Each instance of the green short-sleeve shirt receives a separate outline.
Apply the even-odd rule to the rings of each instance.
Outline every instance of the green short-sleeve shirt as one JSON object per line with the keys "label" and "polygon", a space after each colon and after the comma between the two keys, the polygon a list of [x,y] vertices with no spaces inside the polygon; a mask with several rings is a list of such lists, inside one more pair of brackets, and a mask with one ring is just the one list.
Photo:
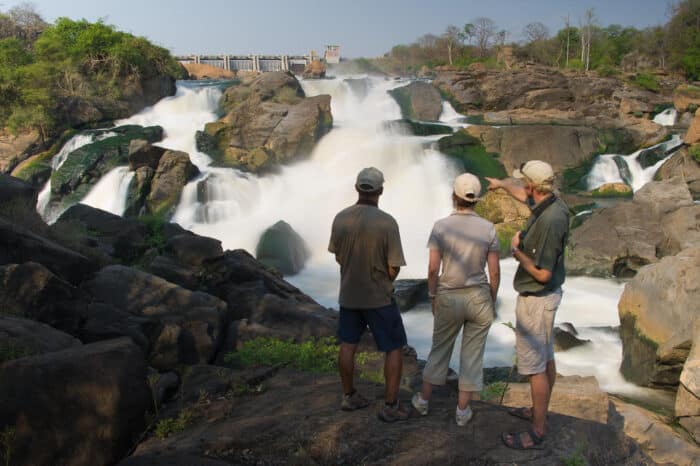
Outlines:
{"label": "green short-sleeve shirt", "polygon": [[521,243],[521,250],[532,259],[538,268],[548,270],[553,273],[550,281],[545,284],[538,283],[520,264],[514,278],[514,289],[520,293],[539,293],[556,290],[565,282],[564,251],[568,237],[569,227],[569,208],[558,196],[555,201],[544,208],[542,212],[537,212],[538,206],[533,209],[533,214],[530,218],[525,229],[526,233]]}
{"label": "green short-sleeve shirt", "polygon": [[399,267],[406,265],[400,239],[398,224],[392,216],[372,205],[357,204],[343,210],[337,214],[333,222],[328,251],[335,254],[341,269],[341,280],[339,298],[340,306],[353,309],[367,309],[385,306],[391,303],[393,292],[393,283],[388,274],[388,266]]}

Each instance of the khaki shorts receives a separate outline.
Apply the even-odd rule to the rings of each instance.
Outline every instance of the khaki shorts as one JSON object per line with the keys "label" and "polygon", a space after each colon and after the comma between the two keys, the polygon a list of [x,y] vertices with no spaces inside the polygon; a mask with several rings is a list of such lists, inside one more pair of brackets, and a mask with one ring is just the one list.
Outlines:
{"label": "khaki shorts", "polygon": [[553,328],[556,311],[562,299],[562,291],[559,289],[547,295],[541,296],[518,296],[516,306],[516,348],[518,372],[522,375],[531,375],[545,372],[548,361],[554,360],[553,335]]}

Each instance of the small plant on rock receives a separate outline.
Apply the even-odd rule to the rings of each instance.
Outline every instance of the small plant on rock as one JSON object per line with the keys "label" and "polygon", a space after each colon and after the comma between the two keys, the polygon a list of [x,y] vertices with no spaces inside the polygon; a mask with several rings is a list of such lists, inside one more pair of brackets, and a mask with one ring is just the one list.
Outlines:
{"label": "small plant on rock", "polygon": [[5,466],[10,466],[11,459],[13,451],[15,439],[16,439],[16,429],[13,427],[6,427],[4,430],[0,431],[0,452]]}
{"label": "small plant on rock", "polygon": [[194,417],[193,411],[189,409],[186,409],[181,411],[177,417],[164,419],[160,420],[157,424],[155,430],[155,435],[160,439],[164,439],[174,434],[182,432],[190,424]]}

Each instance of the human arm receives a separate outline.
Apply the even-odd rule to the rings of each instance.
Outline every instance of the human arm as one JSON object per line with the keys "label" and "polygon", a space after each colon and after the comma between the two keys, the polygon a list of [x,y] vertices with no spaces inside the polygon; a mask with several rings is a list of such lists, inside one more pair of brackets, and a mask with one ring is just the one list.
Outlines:
{"label": "human arm", "polygon": [[438,278],[441,262],[441,258],[440,251],[436,249],[431,248],[429,254],[428,279],[428,293],[431,298],[431,307],[434,314],[434,299],[437,292]]}
{"label": "human arm", "polygon": [[513,237],[511,243],[511,252],[516,261],[518,261],[525,271],[533,277],[539,283],[545,284],[551,280],[552,276],[552,271],[545,268],[537,267],[533,259],[531,258],[520,249],[520,238],[521,232],[517,232]]}
{"label": "human arm", "polygon": [[505,190],[514,198],[521,202],[526,203],[527,201],[527,194],[523,185],[513,178],[497,179],[495,178],[485,177],[489,184],[487,189],[490,190],[501,188]]}
{"label": "human arm", "polygon": [[489,283],[491,295],[492,299],[495,304],[497,297],[498,290],[500,285],[500,260],[498,251],[490,251],[487,256],[487,262],[489,278]]}
{"label": "human arm", "polygon": [[394,266],[388,265],[388,275],[390,280],[393,281],[396,279],[400,271],[400,267],[396,267]]}

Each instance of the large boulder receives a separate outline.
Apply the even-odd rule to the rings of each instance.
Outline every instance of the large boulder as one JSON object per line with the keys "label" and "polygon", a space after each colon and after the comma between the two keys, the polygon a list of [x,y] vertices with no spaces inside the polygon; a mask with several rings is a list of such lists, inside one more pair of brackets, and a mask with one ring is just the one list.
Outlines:
{"label": "large boulder", "polygon": [[330,110],[330,96],[324,95],[306,98],[300,85],[294,76],[287,72],[263,73],[250,80],[231,86],[225,92],[221,102],[227,114],[221,119],[206,125],[204,131],[197,132],[197,149],[211,156],[216,164],[256,172],[268,170],[301,157],[309,156],[315,144],[332,127],[332,116]]}
{"label": "large boulder", "polygon": [[[679,177],[686,182],[693,198],[700,199],[700,161],[691,155],[687,148],[683,148],[677,152],[665,161],[657,171],[656,178],[663,180],[675,177]],[[696,151],[700,150],[700,145],[696,145],[689,149]]]}
{"label": "large boulder", "polygon": [[0,264],[14,264],[35,261],[45,265],[50,270],[62,278],[72,283],[79,283],[96,270],[97,265],[85,256],[63,246],[47,238],[18,225],[4,220],[0,217]]}
{"label": "large boulder", "polygon": [[618,306],[621,325],[620,332],[623,344],[623,356],[621,371],[628,380],[644,386],[674,386],[678,384],[679,377],[693,340],[693,325],[697,319],[700,300],[700,247],[696,246],[640,269],[634,279],[627,283]]}
{"label": "large boulder", "polygon": [[131,141],[136,139],[154,142],[161,140],[163,135],[162,127],[157,126],[144,128],[136,125],[128,125],[111,129],[96,131],[97,136],[101,134],[104,138],[83,146],[70,153],[63,164],[51,176],[51,199],[49,205],[49,212],[61,212],[71,205],[80,201],[99,180],[105,174],[118,166],[129,165],[129,148]]}
{"label": "large boulder", "polygon": [[149,332],[151,350],[148,357],[150,365],[162,370],[172,369],[179,364],[207,363],[213,360],[219,348],[228,317],[226,303],[206,293],[190,291],[156,276],[124,266],[116,265],[103,268],[83,288],[98,301],[124,311],[136,319],[145,318],[160,324]]}
{"label": "large boulder", "polygon": [[256,248],[256,259],[265,265],[276,269],[285,275],[293,275],[299,272],[304,266],[310,255],[309,249],[301,236],[287,223],[283,221],[279,221],[263,232]]}
{"label": "large boulder", "polygon": [[75,287],[55,275],[43,265],[33,262],[27,262],[22,264],[9,264],[0,266],[0,302],[4,303],[0,309],[0,314],[4,315],[30,319],[42,322],[74,335],[80,323],[78,305],[79,295]]}
{"label": "large boulder", "polygon": [[12,176],[0,172],[0,207],[0,215],[3,215],[2,210],[6,210],[10,207],[29,212],[35,209],[37,198],[37,191],[32,185]]}
{"label": "large boulder", "polygon": [[144,253],[149,247],[149,230],[143,223],[135,219],[126,218],[80,203],[72,206],[62,214],[52,227],[53,229],[71,227],[77,233],[83,235],[82,241],[87,247],[91,247],[101,253],[127,263],[131,263],[141,258]]}
{"label": "large boulder", "polygon": [[695,326],[693,333],[693,342],[691,350],[681,372],[680,381],[675,403],[675,415],[681,425],[689,432],[696,442],[700,442],[700,319],[696,319]]}
{"label": "large boulder", "polygon": [[694,205],[686,184],[679,177],[668,180],[649,183],[635,193],[633,201],[594,211],[581,225],[570,232],[566,267],[570,273],[605,277],[609,276],[628,277],[633,276],[640,267],[658,261],[660,257],[676,254],[681,250],[695,244],[700,244],[700,234],[697,230],[697,217],[700,213],[700,206]]}
{"label": "large boulder", "polygon": [[0,364],[13,359],[58,351],[82,345],[80,341],[69,335],[44,324],[32,320],[0,315]]}
{"label": "large boulder", "polygon": [[700,106],[700,88],[694,85],[688,84],[683,84],[676,88],[673,93],[673,104],[677,111],[681,113],[693,108],[696,109]]}
{"label": "large boulder", "polygon": [[145,414],[150,402],[150,395],[146,380],[146,363],[140,350],[130,339],[125,338],[82,346],[13,361],[0,365],[0,427],[3,432],[13,431],[11,443],[4,450],[9,464],[45,466],[61,465],[90,466],[116,463],[126,454],[145,427]]}
{"label": "large boulder", "polygon": [[420,81],[414,81],[408,85],[390,90],[389,92],[399,105],[403,118],[414,120],[431,121],[438,121],[442,110],[442,99],[439,92],[435,87],[428,83]]}
{"label": "large boulder", "polygon": [[160,216],[171,216],[179,200],[182,190],[187,183],[199,174],[199,169],[191,162],[188,154],[180,151],[166,151],[160,158],[155,173],[151,182],[150,192],[146,199],[146,205],[149,213]]}
{"label": "large boulder", "polygon": [[9,173],[21,162],[40,149],[41,145],[41,138],[38,131],[33,130],[16,134],[12,134],[4,130],[0,130],[0,172],[5,173]]}

